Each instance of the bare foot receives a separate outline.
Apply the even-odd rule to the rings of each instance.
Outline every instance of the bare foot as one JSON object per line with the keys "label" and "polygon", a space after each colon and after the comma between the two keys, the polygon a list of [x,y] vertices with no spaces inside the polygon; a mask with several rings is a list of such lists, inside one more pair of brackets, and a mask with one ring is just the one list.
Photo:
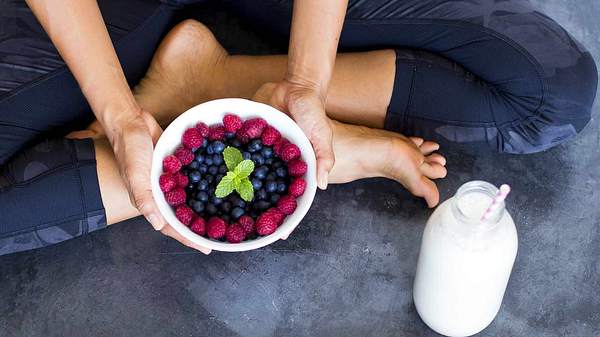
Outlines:
{"label": "bare foot", "polygon": [[439,203],[439,194],[436,184],[431,180],[445,177],[447,172],[445,167],[446,161],[444,157],[434,152],[440,148],[438,144],[414,137],[408,138],[396,133],[377,129],[340,123],[333,121],[333,139],[336,162],[329,178],[330,183],[344,183],[363,178],[374,177],[384,177],[396,180],[409,190],[414,195],[425,198],[429,207],[433,207]]}
{"label": "bare foot", "polygon": [[212,99],[219,98],[218,94],[224,90],[224,75],[228,53],[218,42],[210,30],[202,24],[194,20],[185,20],[173,28],[162,41],[153,58],[150,66],[145,76],[134,89],[134,94],[141,107],[151,112],[160,124],[164,126],[168,124],[181,113],[195,105]]}

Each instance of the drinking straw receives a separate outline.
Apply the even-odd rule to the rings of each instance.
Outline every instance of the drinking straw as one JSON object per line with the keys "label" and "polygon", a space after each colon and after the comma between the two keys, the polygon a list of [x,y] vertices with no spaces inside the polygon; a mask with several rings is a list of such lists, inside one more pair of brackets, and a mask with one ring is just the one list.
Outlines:
{"label": "drinking straw", "polygon": [[511,189],[509,185],[505,184],[503,184],[499,189],[491,204],[482,216],[481,221],[484,222],[488,221],[490,217],[497,209],[501,203],[505,200]]}

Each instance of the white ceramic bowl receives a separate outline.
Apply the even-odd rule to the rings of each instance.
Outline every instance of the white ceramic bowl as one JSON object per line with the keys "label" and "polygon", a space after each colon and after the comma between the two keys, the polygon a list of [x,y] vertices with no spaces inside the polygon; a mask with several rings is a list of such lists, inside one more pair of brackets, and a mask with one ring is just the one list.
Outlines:
{"label": "white ceramic bowl", "polygon": [[[226,98],[207,102],[193,107],[176,118],[164,131],[157,143],[154,150],[151,174],[153,196],[162,214],[168,223],[178,232],[186,238],[199,245],[217,251],[245,251],[259,248],[270,244],[282,238],[286,238],[300,222],[310,208],[316,192],[316,161],[313,149],[309,141],[303,132],[290,117],[268,105],[238,98]],[[175,149],[181,145],[181,137],[186,129],[194,126],[199,122],[203,122],[210,126],[215,124],[222,123],[222,117],[228,113],[233,113],[245,120],[250,118],[261,117],[278,130],[285,137],[300,148],[303,160],[307,163],[308,170],[304,178],[307,183],[305,193],[297,199],[297,208],[294,213],[286,217],[284,222],[273,234],[235,244],[209,239],[196,234],[177,219],[171,206],[167,204],[164,195],[159,186],[159,178],[162,172],[162,162],[165,157],[174,153]]]}

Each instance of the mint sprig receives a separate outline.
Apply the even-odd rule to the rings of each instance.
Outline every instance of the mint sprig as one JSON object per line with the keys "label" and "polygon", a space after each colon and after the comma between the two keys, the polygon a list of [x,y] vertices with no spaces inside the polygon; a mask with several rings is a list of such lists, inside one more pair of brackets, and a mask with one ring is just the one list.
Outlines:
{"label": "mint sprig", "polygon": [[254,194],[254,190],[249,178],[254,169],[254,162],[250,160],[244,160],[241,152],[236,148],[228,146],[223,152],[224,161],[228,169],[227,175],[223,177],[217,186],[215,193],[216,197],[223,198],[230,194],[231,194],[235,189],[243,200],[250,202],[253,198]]}

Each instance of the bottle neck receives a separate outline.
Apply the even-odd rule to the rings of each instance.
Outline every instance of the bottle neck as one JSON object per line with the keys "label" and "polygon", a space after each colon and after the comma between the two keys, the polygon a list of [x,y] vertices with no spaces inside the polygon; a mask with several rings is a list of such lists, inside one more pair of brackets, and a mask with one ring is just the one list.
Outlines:
{"label": "bottle neck", "polygon": [[474,233],[483,233],[492,230],[497,226],[505,211],[505,206],[504,202],[499,203],[498,208],[489,216],[487,221],[482,221],[482,216],[491,204],[499,190],[493,185],[483,181],[472,181],[462,185],[458,190],[452,201],[451,208],[453,215],[462,229]]}

